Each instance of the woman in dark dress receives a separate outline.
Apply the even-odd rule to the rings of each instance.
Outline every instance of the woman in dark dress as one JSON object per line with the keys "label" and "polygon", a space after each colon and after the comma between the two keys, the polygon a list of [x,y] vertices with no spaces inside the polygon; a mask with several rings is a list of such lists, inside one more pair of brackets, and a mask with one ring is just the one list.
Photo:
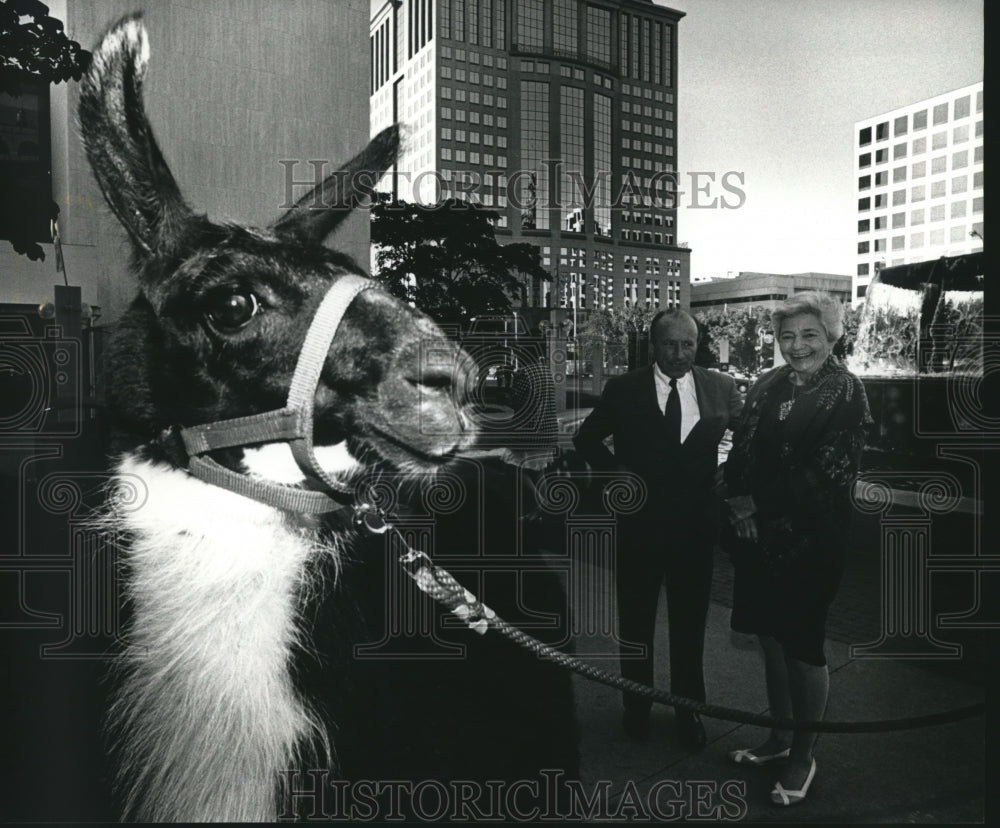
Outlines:
{"label": "woman in dark dress", "polygon": [[[870,416],[864,386],[832,352],[843,331],[841,304],[825,293],[811,292],[793,295],[772,312],[772,322],[785,363],[762,376],[750,389],[723,473],[730,524],[727,543],[735,566],[732,629],[757,635],[764,653],[766,686],[772,716],[813,722],[824,718],[830,682],[824,651],[826,616],[843,572],[852,483],[857,473]],[[787,757],[770,797],[776,805],[790,805],[803,801],[817,769],[813,754],[815,732],[772,730],[763,745],[730,753],[734,762],[758,765]]]}

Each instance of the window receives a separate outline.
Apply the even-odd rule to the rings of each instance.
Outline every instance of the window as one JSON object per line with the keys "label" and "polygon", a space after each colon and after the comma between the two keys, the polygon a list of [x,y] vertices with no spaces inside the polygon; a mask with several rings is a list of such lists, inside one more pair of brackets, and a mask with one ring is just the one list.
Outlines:
{"label": "window", "polygon": [[950,235],[950,242],[963,242],[966,238],[966,230],[965,226],[960,225],[951,228]]}
{"label": "window", "polygon": [[931,169],[931,173],[934,174],[942,173],[946,171],[947,160],[946,156],[940,156],[932,160]]}
{"label": "window", "polygon": [[983,197],[975,197],[972,202],[972,211],[974,214],[978,213],[982,213],[984,210],[984,201]]}
{"label": "window", "polygon": [[894,122],[894,136],[898,136],[907,134],[908,128],[908,115],[904,115],[896,118]]}
{"label": "window", "polygon": [[927,109],[913,114],[913,131],[926,128],[927,124]]}
{"label": "window", "polygon": [[893,182],[896,183],[901,182],[906,180],[907,176],[907,168],[904,166],[898,167],[893,170]]}
{"label": "window", "polygon": [[875,218],[873,227],[875,231],[886,229],[887,224],[887,220],[885,216],[880,216]]}
{"label": "window", "polygon": [[876,141],[886,140],[889,137],[888,122],[884,122],[877,125],[876,128]]}
{"label": "window", "polygon": [[905,227],[906,219],[905,213],[895,213],[892,217],[892,228],[897,229]]}
{"label": "window", "polygon": [[884,163],[888,161],[888,149],[880,149],[876,150],[875,157],[875,163],[877,164]]}
{"label": "window", "polygon": [[881,186],[885,186],[888,182],[888,174],[886,171],[882,171],[875,174],[874,182],[876,187]]}
{"label": "window", "polygon": [[859,177],[858,182],[858,189],[863,190],[870,189],[871,185],[871,176],[867,175]]}
{"label": "window", "polygon": [[911,191],[911,201],[915,202],[924,200],[926,196],[926,185],[919,185],[913,187]]}
{"label": "window", "polygon": [[575,0],[554,0],[552,7],[552,36],[553,48],[557,54],[566,55],[576,58],[578,50],[578,7]]}
{"label": "window", "polygon": [[870,232],[870,219],[865,219],[858,221],[858,232],[861,233]]}
{"label": "window", "polygon": [[926,137],[914,139],[912,146],[912,154],[915,155],[926,152]]}
{"label": "window", "polygon": [[[869,263],[864,263],[857,266],[857,276],[865,276],[869,275]],[[859,286],[857,290],[858,296],[859,298],[864,296],[866,286]]]}
{"label": "window", "polygon": [[544,42],[544,12],[542,0],[522,0],[516,4],[516,21],[515,37],[519,47],[535,52],[541,52]]}
{"label": "window", "polygon": [[877,239],[874,243],[874,252],[884,252],[886,249],[886,239]]}
{"label": "window", "polygon": [[893,159],[905,158],[907,154],[907,145],[904,141],[904,143],[896,144],[893,149]]}
{"label": "window", "polygon": [[898,206],[902,205],[906,203],[906,189],[894,191],[892,201],[893,206]]}
{"label": "window", "polygon": [[958,126],[953,129],[952,140],[953,144],[963,143],[969,141],[969,124]]}
{"label": "window", "polygon": [[921,208],[922,209],[912,210],[910,217],[910,222],[911,226],[923,224],[925,219],[925,210]]}
{"label": "window", "polygon": [[942,180],[931,183],[931,197],[934,198],[943,197],[946,193],[946,182]]}
{"label": "window", "polygon": [[944,245],[944,229],[938,229],[930,232],[928,237],[929,245],[932,246]]}
{"label": "window", "polygon": [[951,184],[951,190],[952,194],[964,193],[967,192],[968,186],[968,179],[967,175],[953,177]]}
{"label": "window", "polygon": [[947,131],[942,131],[934,134],[932,137],[932,150],[937,150],[947,146]]}
{"label": "window", "polygon": [[905,249],[905,236],[896,236],[892,238],[892,249],[893,251]]}
{"label": "window", "polygon": [[922,248],[924,244],[925,235],[923,232],[911,234],[910,239],[910,248]]}
{"label": "window", "polygon": [[978,164],[983,162],[983,146],[977,146],[974,150],[974,163]]}
{"label": "window", "polygon": [[954,118],[956,119],[967,117],[970,115],[970,96],[966,96],[962,98],[956,99],[954,103]]}
{"label": "window", "polygon": [[874,201],[874,208],[877,209],[885,208],[888,202],[887,195],[883,193],[875,196]]}
{"label": "window", "polygon": [[922,161],[912,165],[911,176],[913,178],[923,178],[926,174],[926,162]]}
{"label": "window", "polygon": [[870,244],[867,240],[863,242],[859,242],[857,246],[857,250],[858,254],[865,254],[869,253]]}
{"label": "window", "polygon": [[869,145],[872,139],[872,131],[871,127],[867,127],[860,130],[859,135],[859,146],[862,147]]}
{"label": "window", "polygon": [[950,215],[952,219],[959,218],[963,218],[966,216],[967,204],[964,200],[953,202],[951,205]]}
{"label": "window", "polygon": [[933,125],[936,126],[948,122],[948,109],[949,107],[947,102],[937,105],[933,109]]}
{"label": "window", "polygon": [[863,153],[859,158],[859,168],[865,168],[871,166],[871,153]]}
{"label": "window", "polygon": [[932,222],[936,222],[943,221],[945,217],[945,205],[937,205],[930,208],[929,219]]}
{"label": "window", "polygon": [[597,63],[611,66],[611,11],[587,5],[587,15],[586,52],[589,59]]}
{"label": "window", "polygon": [[982,171],[974,172],[973,179],[973,189],[982,189],[984,185],[984,175]]}
{"label": "window", "polygon": [[871,209],[871,199],[867,197],[858,200],[858,211],[866,211]]}
{"label": "window", "polygon": [[968,166],[968,153],[966,150],[962,150],[953,154],[952,159],[952,169],[960,169]]}

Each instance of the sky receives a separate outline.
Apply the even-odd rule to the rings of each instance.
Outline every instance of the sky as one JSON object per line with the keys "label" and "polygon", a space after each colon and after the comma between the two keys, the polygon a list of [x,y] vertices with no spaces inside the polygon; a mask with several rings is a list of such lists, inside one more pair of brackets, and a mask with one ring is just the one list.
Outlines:
{"label": "sky", "polygon": [[[852,275],[856,264],[856,201],[853,160],[854,122],[983,80],[983,0],[654,0],[684,13],[678,32],[677,169],[681,194],[676,239],[690,246],[692,278],[723,277],[745,271],[788,273],[811,271]],[[701,193],[693,195],[692,173],[715,173],[714,185],[705,174],[696,177]],[[729,191],[721,186],[726,172],[743,174],[728,177]],[[717,198],[716,209],[694,206],[708,203]],[[722,203],[739,206],[723,210]]]}

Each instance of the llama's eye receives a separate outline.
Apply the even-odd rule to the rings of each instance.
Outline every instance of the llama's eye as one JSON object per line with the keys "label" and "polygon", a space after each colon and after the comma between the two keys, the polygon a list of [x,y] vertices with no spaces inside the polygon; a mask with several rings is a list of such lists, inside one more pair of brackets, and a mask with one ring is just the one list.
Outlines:
{"label": "llama's eye", "polygon": [[232,332],[245,326],[257,313],[260,307],[256,296],[250,292],[222,291],[209,297],[206,304],[205,317],[212,327],[222,332]]}

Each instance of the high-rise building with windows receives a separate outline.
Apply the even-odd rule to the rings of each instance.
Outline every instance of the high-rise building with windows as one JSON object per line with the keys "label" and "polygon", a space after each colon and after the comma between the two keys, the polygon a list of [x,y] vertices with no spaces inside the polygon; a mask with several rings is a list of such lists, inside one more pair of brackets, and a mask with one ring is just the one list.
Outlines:
{"label": "high-rise building with windows", "polygon": [[394,175],[386,179],[398,198],[430,204],[446,196],[470,199],[499,212],[497,235],[502,242],[528,242],[539,246],[550,280],[525,286],[526,304],[544,307],[573,307],[584,310],[642,304],[663,308],[689,305],[690,251],[676,241],[677,29],[682,13],[646,0],[373,0],[371,19],[371,126],[373,134],[395,121],[404,125],[406,145]]}
{"label": "high-rise building with windows", "polygon": [[984,179],[983,138],[983,82],[978,82],[856,123],[854,128],[857,205],[857,266],[852,293],[855,301],[862,299],[875,273],[881,268],[983,250]]}

